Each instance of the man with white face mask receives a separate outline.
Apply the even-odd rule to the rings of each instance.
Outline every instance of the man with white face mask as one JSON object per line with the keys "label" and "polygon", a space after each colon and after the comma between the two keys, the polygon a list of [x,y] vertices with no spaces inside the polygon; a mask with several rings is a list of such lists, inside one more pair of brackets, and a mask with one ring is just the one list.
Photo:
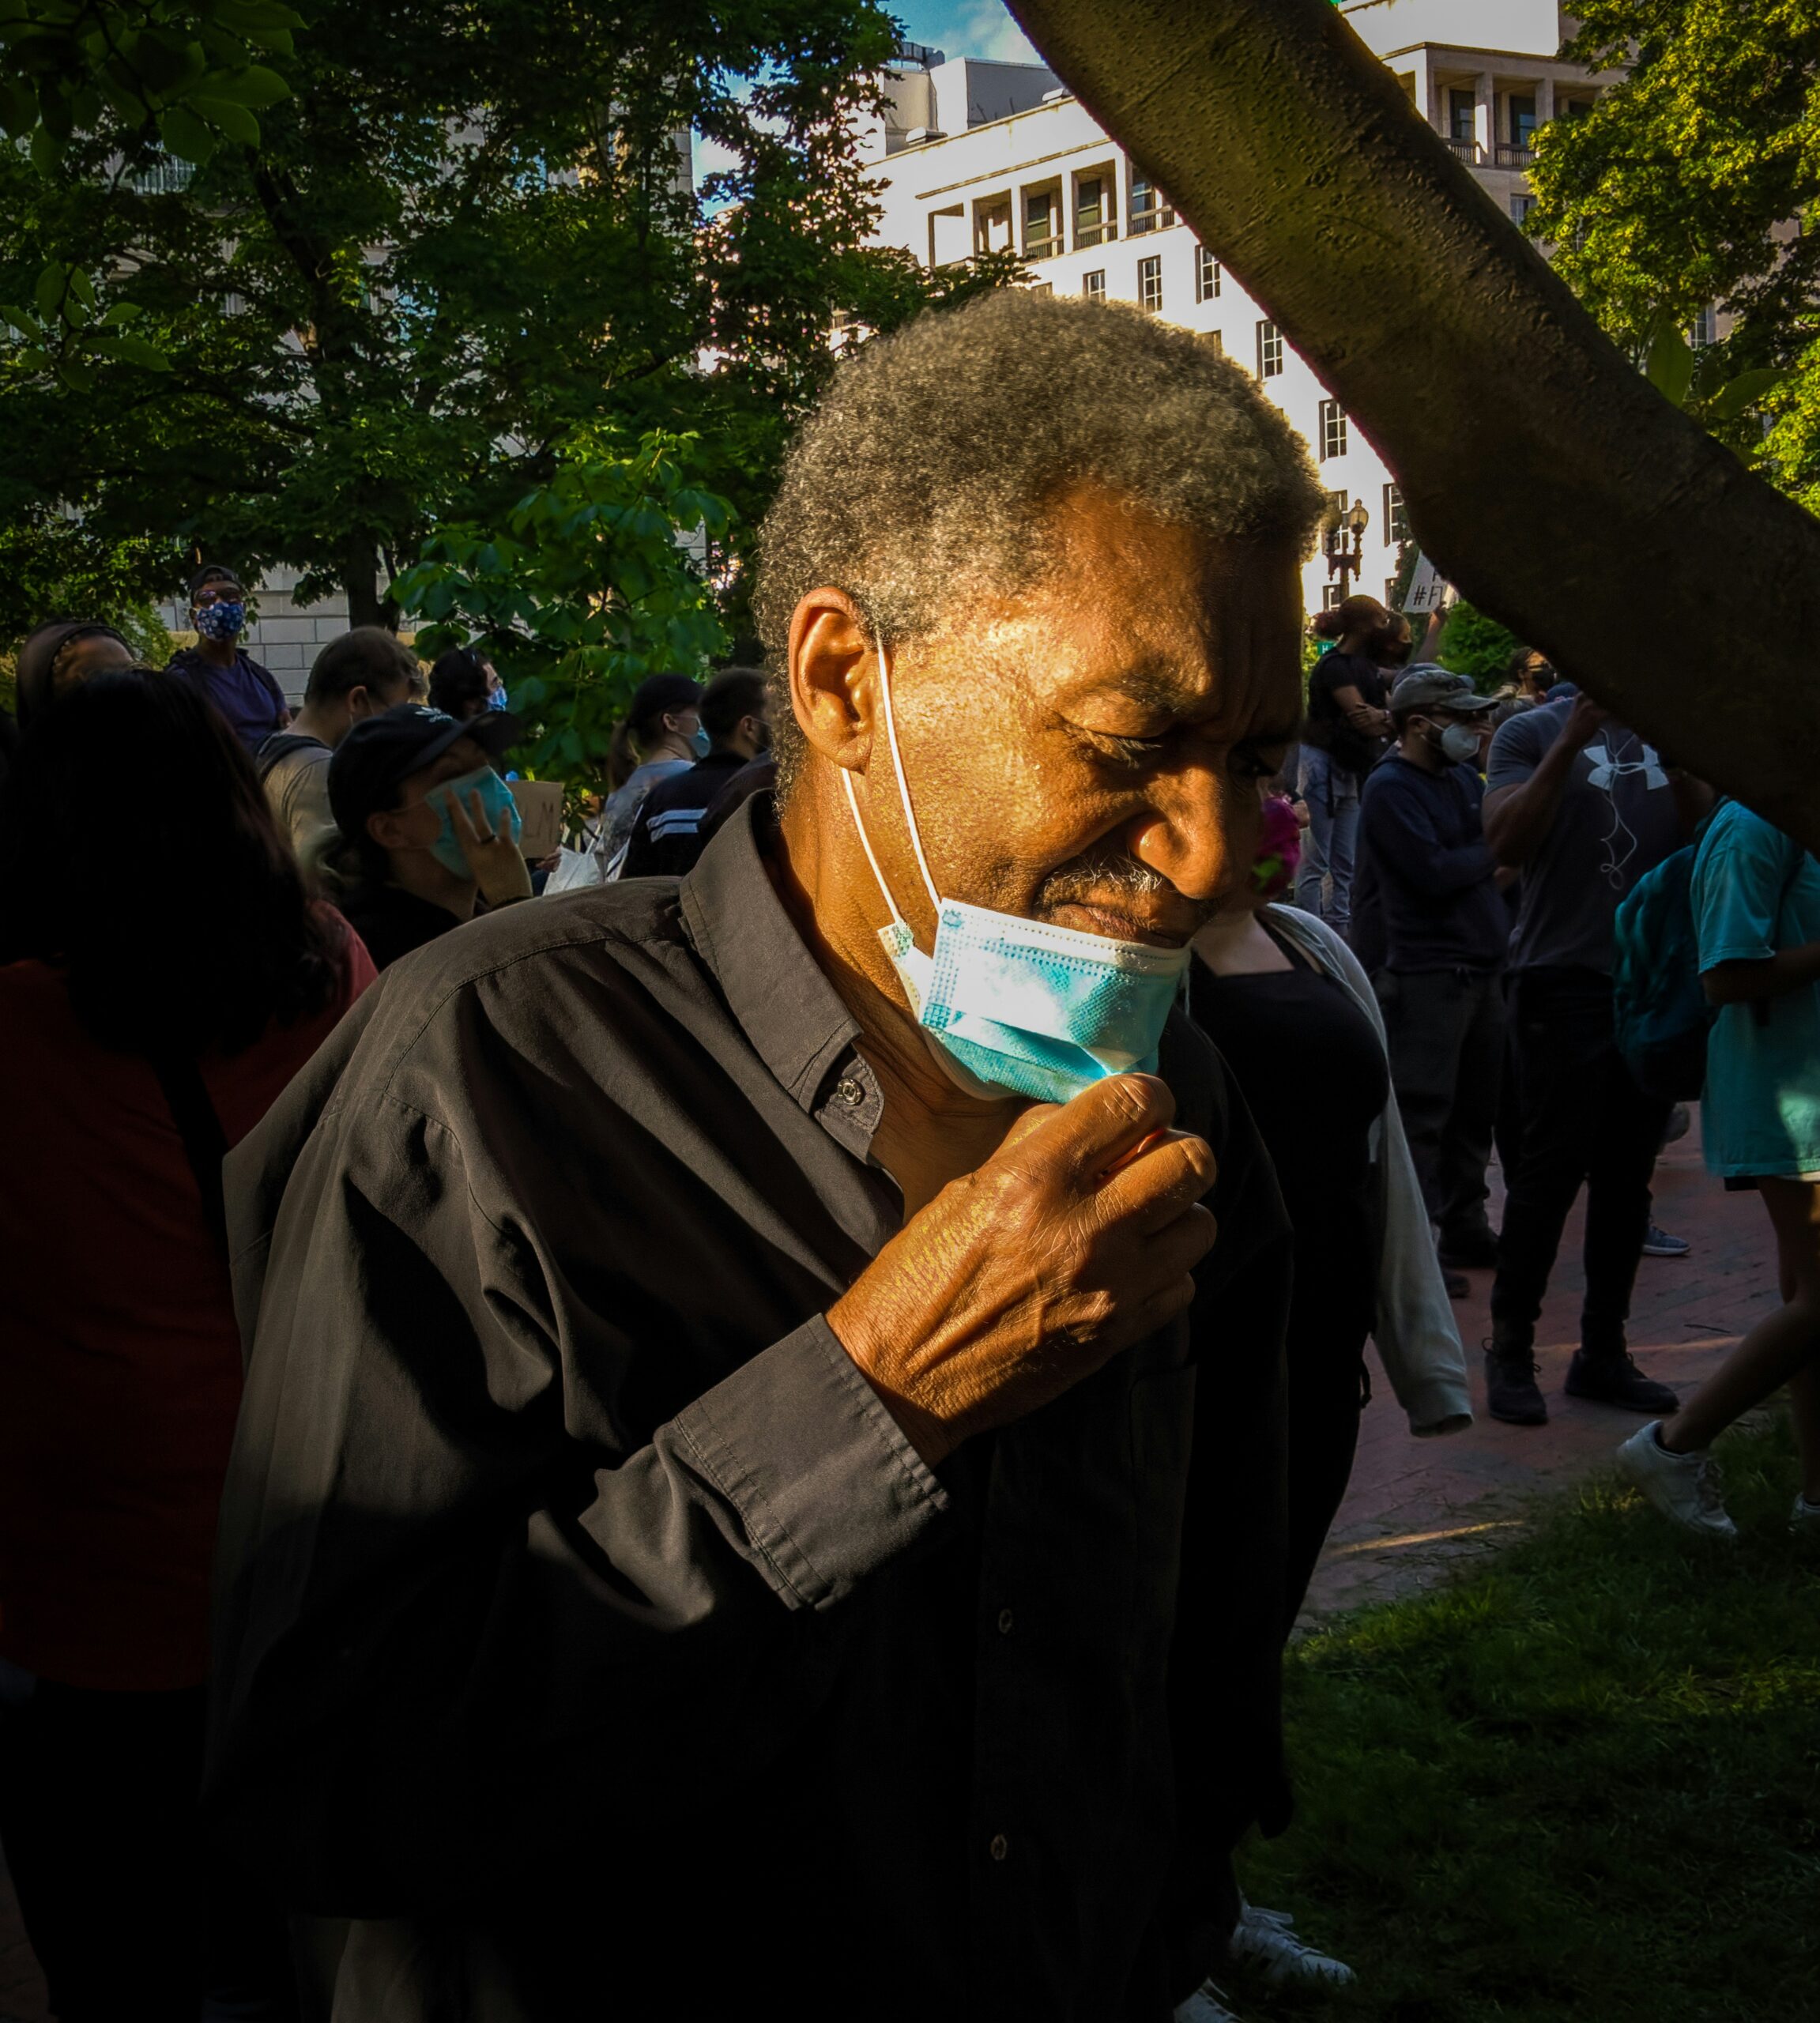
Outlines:
{"label": "man with white face mask", "polygon": [[1283,1618],[1281,1351],[1288,1241],[1273,1176],[1216,1054],[1174,1007],[1190,939],[1253,859],[1258,779],[1279,769],[1298,718],[1298,572],[1321,503],[1306,453],[1238,369],[1153,318],[1008,290],[866,347],[801,432],[763,533],[755,605],[767,643],[781,788],[744,802],[685,878],[627,880],[478,922],[392,968],[236,1162],[228,1186],[251,1372],[224,1520],[212,1802],[253,1868],[292,1906],[349,1923],[322,1955],[343,2023],[437,2012],[450,1988],[470,2018],[716,2014],[726,1990],[810,2017],[1168,2018],[1215,1963],[1238,1910],[1227,1855],[1247,1825],[1285,1817],[1276,1693]]}
{"label": "man with white face mask", "polygon": [[1496,1264],[1496,1239],[1487,1222],[1486,1175],[1497,1108],[1505,1030],[1500,977],[1510,927],[1479,815],[1484,787],[1477,767],[1494,703],[1477,695],[1468,679],[1431,663],[1407,669],[1392,690],[1389,708],[1398,742],[1366,782],[1361,832],[1380,895],[1386,957],[1373,981],[1385,1019],[1393,1085],[1419,1180],[1456,1297],[1470,1290],[1458,1271]]}

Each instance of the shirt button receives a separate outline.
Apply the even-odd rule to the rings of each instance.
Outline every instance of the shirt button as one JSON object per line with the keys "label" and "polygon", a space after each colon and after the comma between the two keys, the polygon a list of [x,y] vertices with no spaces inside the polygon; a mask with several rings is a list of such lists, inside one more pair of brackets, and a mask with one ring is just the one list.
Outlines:
{"label": "shirt button", "polygon": [[995,1862],[1004,1862],[1008,1853],[1008,1840],[1004,1834],[1000,1833],[994,1836],[989,1844],[990,1858]]}
{"label": "shirt button", "polygon": [[1012,1612],[1008,1607],[1000,1610],[997,1618],[997,1629],[1001,1635],[1008,1635],[1012,1632],[1014,1620]]}
{"label": "shirt button", "polygon": [[837,1101],[848,1106],[858,1106],[864,1099],[865,1091],[861,1083],[854,1078],[846,1077],[838,1082],[834,1093]]}

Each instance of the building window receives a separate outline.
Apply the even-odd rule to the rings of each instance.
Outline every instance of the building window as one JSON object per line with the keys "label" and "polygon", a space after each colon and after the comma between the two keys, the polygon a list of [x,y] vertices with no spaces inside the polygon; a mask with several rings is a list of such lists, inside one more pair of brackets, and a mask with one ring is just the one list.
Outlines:
{"label": "building window", "polygon": [[1329,399],[1320,403],[1319,418],[1320,457],[1323,460],[1346,456],[1348,449],[1347,417],[1339,401]]}
{"label": "building window", "polygon": [[1450,89],[1447,93],[1448,138],[1454,142],[1470,146],[1476,141],[1476,97],[1472,89]]}
{"label": "building window", "polygon": [[1283,342],[1280,332],[1274,322],[1267,319],[1258,322],[1257,327],[1257,374],[1260,380],[1279,375],[1283,371]]}
{"label": "building window", "polygon": [[1196,249],[1196,301],[1200,302],[1219,299],[1222,289],[1222,267],[1206,247],[1197,246]]}
{"label": "building window", "polygon": [[1174,224],[1174,213],[1151,181],[1133,166],[1130,184],[1130,228],[1133,235],[1166,228]]}
{"label": "building window", "polygon": [[1106,298],[1106,273],[1104,269],[1088,271],[1083,277],[1082,290],[1083,296],[1090,300],[1102,303]]}
{"label": "building window", "polygon": [[1117,223],[1113,213],[1112,178],[1106,173],[1079,178],[1075,185],[1075,244],[1077,250],[1087,249],[1117,239]]}
{"label": "building window", "polygon": [[1223,333],[1216,329],[1201,333],[1202,341],[1208,345],[1216,355],[1224,356],[1224,346]]}
{"label": "building window", "polygon": [[1049,283],[1039,283],[1030,284],[1027,292],[1034,296],[1048,296],[1053,294],[1053,284]]}
{"label": "building window", "polygon": [[983,253],[1013,251],[1012,202],[1008,195],[1000,195],[982,200],[976,204],[974,212],[974,251]]}
{"label": "building window", "polygon": [[1518,192],[1513,194],[1509,200],[1509,209],[1513,221],[1520,227],[1525,224],[1536,201],[1533,194],[1527,192]]}
{"label": "building window", "polygon": [[1151,313],[1160,313],[1162,305],[1162,262],[1159,256],[1153,256],[1140,259],[1138,264],[1138,282],[1140,304],[1144,310]]}
{"label": "building window", "polygon": [[1688,330],[1688,340],[1691,347],[1697,349],[1703,348],[1713,344],[1716,341],[1716,310],[1713,305],[1707,305],[1697,311]]}
{"label": "building window", "polygon": [[1383,488],[1383,518],[1387,543],[1402,543],[1412,538],[1406,509],[1400,487],[1393,482],[1386,482]]}
{"label": "building window", "polygon": [[1058,193],[1053,190],[1025,194],[1023,202],[1023,254],[1027,259],[1039,260],[1053,256],[1061,251],[1058,231]]}
{"label": "building window", "polygon": [[1323,610],[1336,610],[1343,601],[1347,593],[1345,582],[1343,578],[1340,583],[1324,586],[1323,593]]}
{"label": "building window", "polygon": [[1535,94],[1513,94],[1509,95],[1507,101],[1509,140],[1514,148],[1526,151],[1532,148],[1537,125],[1537,101]]}

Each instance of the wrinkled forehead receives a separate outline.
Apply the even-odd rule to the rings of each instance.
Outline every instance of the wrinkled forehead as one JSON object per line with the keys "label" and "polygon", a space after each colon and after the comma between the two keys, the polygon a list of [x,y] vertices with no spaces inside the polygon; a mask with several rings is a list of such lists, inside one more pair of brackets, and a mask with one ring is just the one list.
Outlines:
{"label": "wrinkled forehead", "polygon": [[1165,520],[1116,495],[1081,491],[1061,501],[1051,522],[1049,565],[1023,607],[1031,631],[1049,641],[1052,652],[1032,657],[1031,676],[1051,704],[1064,710],[1094,692],[1112,688],[1155,715],[1230,726],[1236,734],[1252,734],[1260,716],[1295,717],[1299,698],[1302,611],[1299,555],[1289,542],[1219,534]]}

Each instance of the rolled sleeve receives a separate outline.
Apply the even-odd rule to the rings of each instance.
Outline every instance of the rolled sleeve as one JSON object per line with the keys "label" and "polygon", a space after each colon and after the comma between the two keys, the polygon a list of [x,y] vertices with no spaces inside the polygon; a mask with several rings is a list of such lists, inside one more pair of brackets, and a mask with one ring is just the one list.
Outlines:
{"label": "rolled sleeve", "polygon": [[813,1609],[835,1604],[868,1575],[904,1551],[948,1507],[948,1496],[821,1316],[816,1317],[706,1392],[673,1420],[675,1436],[695,1469],[738,1515],[759,1565],[785,1599]]}

